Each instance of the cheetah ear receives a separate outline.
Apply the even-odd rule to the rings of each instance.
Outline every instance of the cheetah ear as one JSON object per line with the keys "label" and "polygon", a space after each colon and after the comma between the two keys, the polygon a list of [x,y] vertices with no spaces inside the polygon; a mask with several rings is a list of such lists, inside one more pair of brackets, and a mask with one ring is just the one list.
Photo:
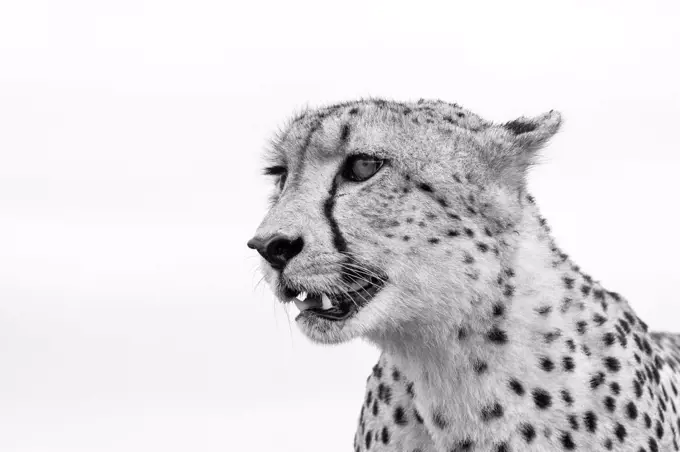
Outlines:
{"label": "cheetah ear", "polygon": [[534,118],[521,117],[503,124],[491,127],[489,131],[492,144],[484,156],[487,165],[492,172],[504,182],[512,186],[522,189],[525,184],[525,179],[528,169],[535,163],[538,152],[558,131],[562,122],[561,116],[559,112],[552,110]]}
{"label": "cheetah ear", "polygon": [[554,110],[536,117],[532,118],[521,117],[501,125],[501,127],[508,131],[511,139],[517,147],[521,148],[526,152],[535,152],[548,142],[549,139],[557,133],[561,125],[562,121],[560,113]]}

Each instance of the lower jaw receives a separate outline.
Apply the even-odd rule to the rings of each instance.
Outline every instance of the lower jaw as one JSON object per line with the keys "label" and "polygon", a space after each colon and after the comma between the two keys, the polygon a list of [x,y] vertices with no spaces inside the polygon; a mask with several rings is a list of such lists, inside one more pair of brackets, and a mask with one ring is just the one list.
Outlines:
{"label": "lower jaw", "polygon": [[359,308],[352,308],[349,310],[344,312],[332,313],[325,312],[317,309],[308,309],[300,312],[300,313],[295,319],[296,321],[302,318],[310,318],[332,322],[336,322],[345,321],[353,317],[359,310]]}

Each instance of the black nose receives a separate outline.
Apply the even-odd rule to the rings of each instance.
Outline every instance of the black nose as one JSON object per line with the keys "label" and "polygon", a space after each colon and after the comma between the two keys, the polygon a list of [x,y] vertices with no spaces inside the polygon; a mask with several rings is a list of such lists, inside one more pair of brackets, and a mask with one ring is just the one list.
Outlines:
{"label": "black nose", "polygon": [[249,248],[256,249],[263,258],[267,260],[274,269],[281,270],[291,259],[302,251],[304,243],[301,237],[294,239],[282,236],[275,236],[267,240],[256,238],[251,239],[247,244]]}

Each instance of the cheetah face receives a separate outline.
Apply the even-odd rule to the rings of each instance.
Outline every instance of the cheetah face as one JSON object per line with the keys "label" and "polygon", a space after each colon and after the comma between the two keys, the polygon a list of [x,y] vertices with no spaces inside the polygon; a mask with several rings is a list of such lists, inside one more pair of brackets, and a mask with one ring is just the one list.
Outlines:
{"label": "cheetah face", "polygon": [[[396,104],[386,111],[384,102],[362,102],[309,112],[295,119],[274,143],[265,173],[276,177],[276,189],[268,212],[248,245],[263,256],[262,272],[279,300],[301,310],[295,321],[305,335],[320,343],[339,343],[359,336],[373,341],[407,331],[418,332],[432,331],[440,324],[462,321],[478,309],[473,300],[495,280],[500,264],[502,233],[508,233],[520,207],[514,181],[524,178],[509,170],[493,168],[499,163],[484,152],[499,149],[510,156],[514,131],[493,126],[468,112],[447,104],[438,120],[436,108],[411,104]],[[469,121],[465,124],[452,124],[453,117]]]}
{"label": "cheetah face", "polygon": [[[356,209],[355,201],[370,198],[370,187],[379,186],[389,175],[390,162],[383,155],[352,152],[346,155],[311,164],[308,173],[293,173],[287,168],[280,166],[269,167],[266,172],[277,177],[278,194],[269,213],[255,238],[248,245],[258,250],[265,262],[263,269],[267,280],[281,301],[293,304],[301,311],[295,320],[309,337],[320,342],[338,342],[356,336],[354,332],[360,312],[390,286],[390,278],[381,263],[367,254],[359,252],[352,230],[362,230],[361,220],[346,208]],[[314,188],[326,186],[325,191]],[[352,219],[359,220],[352,226]]]}

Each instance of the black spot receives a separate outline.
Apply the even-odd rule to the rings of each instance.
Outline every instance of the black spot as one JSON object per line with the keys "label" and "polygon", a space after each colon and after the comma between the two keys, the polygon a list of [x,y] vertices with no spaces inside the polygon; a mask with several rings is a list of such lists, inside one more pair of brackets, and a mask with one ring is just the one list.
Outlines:
{"label": "black spot", "polygon": [[504,412],[503,407],[497,402],[492,405],[484,407],[481,412],[481,416],[483,421],[488,421],[502,417]]}
{"label": "black spot", "polygon": [[448,426],[448,422],[444,416],[440,411],[436,410],[433,413],[432,417],[432,421],[434,425],[438,428],[442,430],[446,428]]}
{"label": "black spot", "polygon": [[556,331],[549,332],[544,334],[545,342],[549,343],[553,342],[561,336],[561,331],[559,330],[554,330]]}
{"label": "black spot", "polygon": [[429,237],[428,242],[432,244],[436,244],[439,243],[440,240],[437,238],[430,238]]}
{"label": "black spot", "polygon": [[474,236],[474,231],[471,230],[473,229],[468,228],[464,228],[464,231],[466,235],[470,238],[473,238]]}
{"label": "black spot", "polygon": [[565,450],[574,450],[576,446],[569,432],[562,432],[562,434],[560,440]]}
{"label": "black spot", "polygon": [[397,406],[393,412],[393,416],[394,422],[398,425],[402,426],[407,425],[408,422],[406,418],[404,409],[400,406]]}
{"label": "black spot", "polygon": [[456,237],[460,235],[459,231],[455,230],[448,230],[447,235],[450,237]]}
{"label": "black spot", "polygon": [[412,398],[415,397],[414,390],[413,388],[414,384],[413,382],[409,382],[406,387],[407,392]]}
{"label": "black spot", "polygon": [[447,216],[452,219],[460,221],[461,219],[461,217],[455,213],[447,212]]}
{"label": "black spot", "polygon": [[359,111],[360,110],[356,107],[355,107],[351,109],[350,108],[349,113],[351,115],[356,115]]}
{"label": "black spot", "polygon": [[615,337],[613,333],[609,332],[608,332],[603,335],[603,342],[604,342],[606,346],[610,346],[614,344],[615,340]]}
{"label": "black spot", "polygon": [[437,198],[437,202],[443,207],[445,208],[449,206],[448,205],[447,201],[443,198],[439,197],[441,198]]}
{"label": "black spot", "polygon": [[602,372],[598,372],[592,376],[590,380],[590,386],[592,390],[596,389],[605,382],[605,374]]}
{"label": "black spot", "polygon": [[461,327],[458,332],[458,338],[459,340],[463,340],[466,338],[468,333],[466,328],[465,327]]}
{"label": "black spot", "polygon": [[562,399],[568,406],[572,405],[574,401],[573,397],[568,390],[564,389],[560,391],[560,393]]}
{"label": "black spot", "polygon": [[501,330],[495,325],[487,334],[487,339],[496,344],[501,345],[507,343],[508,339],[506,331]]}
{"label": "black spot", "polygon": [[572,429],[573,430],[577,431],[579,428],[578,420],[576,416],[572,414],[568,416],[568,420],[570,425]]}
{"label": "black spot", "polygon": [[658,452],[658,445],[655,439],[651,437],[650,437],[648,441],[648,444],[651,452]]}
{"label": "black spot", "polygon": [[399,380],[401,376],[401,375],[398,369],[394,368],[392,374],[393,379],[395,382]]}
{"label": "black spot", "polygon": [[344,142],[348,139],[350,132],[350,127],[348,124],[344,124],[341,129],[340,141]]}
{"label": "black spot", "polygon": [[388,444],[390,440],[390,435],[389,431],[386,426],[384,426],[381,432],[381,440],[383,444]]}
{"label": "black spot", "polygon": [[460,442],[454,445],[452,452],[460,452],[471,451],[473,447],[474,443],[472,440],[468,439],[465,440]]}
{"label": "black spot", "polygon": [[365,435],[365,445],[367,450],[369,450],[371,446],[372,438],[372,431],[370,430],[368,430]]}
{"label": "black spot", "polygon": [[495,452],[509,452],[508,444],[505,442],[498,444],[495,449]]}
{"label": "black spot", "polygon": [[627,432],[625,428],[622,424],[618,423],[617,424],[615,428],[615,434],[617,438],[618,438],[620,442],[624,442],[625,437],[627,436]]}
{"label": "black spot", "polygon": [[658,439],[662,439],[664,432],[663,426],[659,420],[657,420],[655,429],[657,436]]}
{"label": "black spot", "polygon": [[648,325],[643,321],[638,318],[639,319],[637,319],[641,326],[643,330],[643,331],[647,332],[648,330]]}
{"label": "black spot", "polygon": [[372,413],[374,416],[378,416],[379,412],[379,408],[378,401],[377,399],[373,402]]}
{"label": "black spot", "polygon": [[379,379],[382,377],[382,368],[377,364],[373,366],[372,371],[372,375]]}
{"label": "black spot", "polygon": [[574,285],[574,278],[568,277],[569,276],[565,276],[562,278],[566,288],[568,289],[572,289]]}
{"label": "black spot", "polygon": [[378,399],[384,402],[389,405],[391,400],[391,394],[392,396],[391,388],[383,383],[380,383],[378,387]]}
{"label": "black spot", "polygon": [[514,286],[506,284],[503,292],[504,296],[509,297],[513,296],[515,288],[514,287]]}
{"label": "black spot", "polygon": [[534,402],[539,409],[545,409],[551,406],[552,402],[551,395],[547,391],[537,388],[532,391],[532,395],[534,400]]}
{"label": "black spot", "polygon": [[604,404],[608,411],[610,412],[614,412],[616,407],[616,403],[614,398],[610,396],[606,396],[604,399]]}
{"label": "black spot", "polygon": [[612,372],[617,372],[619,371],[621,367],[620,363],[618,359],[614,357],[607,357],[604,359],[604,363],[607,369]]}
{"label": "black spot", "polygon": [[575,364],[573,358],[569,356],[564,356],[562,362],[562,366],[564,371],[570,372],[574,370],[575,366]]}
{"label": "black spot", "polygon": [[646,412],[644,415],[644,420],[646,428],[651,428],[652,422],[651,418]]}
{"label": "black spot", "polygon": [[633,382],[634,390],[636,397],[639,398],[642,396],[642,387],[639,381],[638,380],[634,380]]}
{"label": "black spot", "polygon": [[498,317],[503,316],[505,309],[504,305],[500,303],[495,303],[493,306],[493,312],[492,310],[493,316],[494,316]]}
{"label": "black spot", "polygon": [[584,296],[588,296],[591,290],[591,287],[587,285],[582,285],[581,288],[580,288],[583,295]]}
{"label": "black spot", "polygon": [[464,256],[463,262],[467,264],[471,264],[475,262],[474,257],[472,257],[469,253],[465,253]]}
{"label": "black spot", "polygon": [[521,396],[524,395],[525,391],[523,385],[517,380],[513,378],[509,382],[509,386],[516,394]]}
{"label": "black spot", "polygon": [[569,349],[569,351],[574,352],[576,349],[575,343],[574,343],[573,339],[567,339],[565,342],[565,343]]}
{"label": "black spot", "polygon": [[530,132],[536,129],[537,125],[533,123],[529,122],[523,122],[519,120],[514,120],[503,124],[503,127],[517,135]]}
{"label": "black spot", "polygon": [[584,424],[589,432],[594,433],[597,429],[597,418],[596,414],[592,411],[587,411],[584,415]]}
{"label": "black spot", "polygon": [[422,418],[419,413],[415,408],[413,411],[414,416],[416,420],[419,424],[423,424],[424,422],[423,418]]}
{"label": "black spot", "polygon": [[479,374],[485,373],[488,369],[488,366],[486,362],[480,360],[476,360],[473,366],[476,373]]}
{"label": "black spot", "polygon": [[593,316],[593,321],[596,325],[601,326],[607,321],[607,318],[598,313],[595,313]]}
{"label": "black spot", "polygon": [[548,314],[552,311],[552,306],[544,306],[536,308],[536,312],[541,315],[545,315],[544,316]]}
{"label": "black spot", "polygon": [[613,383],[610,383],[610,388],[613,394],[618,395],[620,394],[620,388],[621,390],[619,383],[615,382],[611,382]]}
{"label": "black spot", "polygon": [[403,241],[408,241],[412,238],[410,236],[406,235],[402,237]]}
{"label": "black spot", "polygon": [[425,183],[420,183],[417,187],[426,192],[433,192],[433,189],[429,184]]}
{"label": "black spot", "polygon": [[586,332],[587,328],[587,322],[585,321],[578,321],[576,324],[577,328],[577,332],[580,334],[584,334]]}
{"label": "black spot", "polygon": [[536,436],[536,432],[534,427],[530,424],[526,423],[519,425],[520,434],[521,433],[527,444],[529,444],[534,440]]}
{"label": "black spot", "polygon": [[487,244],[480,242],[479,241],[476,245],[479,250],[484,253],[488,251],[489,247]]}
{"label": "black spot", "polygon": [[544,371],[549,372],[553,370],[554,368],[554,364],[550,358],[546,357],[542,357],[539,361],[541,367]]}

